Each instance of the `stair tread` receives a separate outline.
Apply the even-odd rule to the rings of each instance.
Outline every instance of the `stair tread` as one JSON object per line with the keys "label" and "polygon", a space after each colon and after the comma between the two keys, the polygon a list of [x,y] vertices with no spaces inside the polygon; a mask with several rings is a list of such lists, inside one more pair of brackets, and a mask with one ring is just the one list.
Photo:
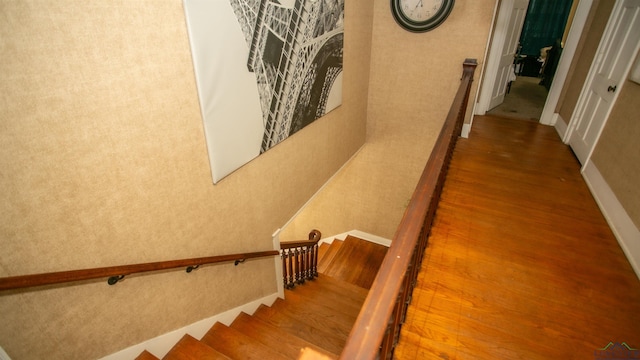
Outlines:
{"label": "stair tread", "polygon": [[259,318],[249,315],[245,313],[241,313],[230,326],[244,334],[253,338],[290,359],[298,358],[302,349],[306,348],[310,348],[330,358],[337,359],[338,356],[330,353],[299,337],[271,324],[266,322]]}
{"label": "stair tread", "polygon": [[163,359],[164,360],[190,360],[194,359],[211,360],[230,360],[228,357],[187,334],[181,338],[179,342],[171,349]]}
{"label": "stair tread", "polygon": [[277,359],[286,359],[286,357],[235,329],[220,323],[216,323],[205,335],[201,341],[211,347],[231,358],[236,359],[250,360]]}
{"label": "stair tread", "polygon": [[141,354],[136,357],[135,360],[159,360],[159,358],[158,358],[146,350],[144,350]]}
{"label": "stair tread", "polygon": [[369,289],[353,284],[326,274],[319,274],[317,278],[310,282],[312,284],[316,284],[321,287],[327,289],[327,291],[336,292],[340,294],[345,293],[345,292],[351,295],[356,299],[362,298],[362,302],[368,296]]}
{"label": "stair tread", "polygon": [[318,263],[322,262],[322,260],[324,256],[328,250],[330,246],[330,244],[328,243],[323,243],[319,245],[318,250]]}
{"label": "stair tread", "polygon": [[270,307],[285,314],[302,319],[307,323],[320,330],[337,335],[346,339],[351,331],[356,318],[348,317],[333,311],[328,311],[318,304],[312,303],[305,304],[303,303],[294,303],[290,301],[277,301]]}
{"label": "stair tread", "polygon": [[332,312],[349,319],[353,323],[357,317],[363,304],[364,298],[360,300],[355,300],[349,297],[349,294],[345,292],[343,297],[335,293],[327,291],[322,287],[315,284],[315,282],[308,282],[303,285],[297,286],[292,289],[285,290],[285,299],[287,304],[295,308],[297,304],[303,307],[312,305],[319,308],[319,311],[326,312]]}
{"label": "stair tread", "polygon": [[[252,317],[242,312],[229,327],[220,323],[215,324],[200,341],[188,335],[184,336],[169,352],[162,360],[219,359],[229,360],[234,359],[287,359],[298,358],[303,348],[318,353],[324,359],[337,359],[343,348],[353,325],[368,294],[368,289],[371,285],[387,252],[387,247],[349,236],[344,241],[335,239],[331,245],[322,244],[318,251],[318,277],[285,291],[285,300],[279,299],[270,307],[262,304]],[[160,360],[151,353],[144,351],[135,360]]]}
{"label": "stair tread", "polygon": [[323,270],[325,274],[351,283],[369,289],[375,278],[388,249],[386,246],[381,245],[354,237],[349,235],[344,241],[340,248]]}
{"label": "stair tread", "polygon": [[316,351],[313,349],[309,348],[305,348],[302,352],[299,358],[299,359],[312,360],[331,360],[332,358],[325,355]]}
{"label": "stair tread", "polygon": [[331,263],[334,257],[339,250],[343,242],[343,241],[335,239],[330,245],[324,254],[321,262],[319,259],[318,266],[318,272],[324,273],[327,268]]}
{"label": "stair tread", "polygon": [[253,316],[282,329],[303,339],[333,354],[340,354],[346,342],[346,338],[333,333],[330,333],[314,327],[304,319],[292,316],[287,313],[281,312],[271,307],[261,305]]}

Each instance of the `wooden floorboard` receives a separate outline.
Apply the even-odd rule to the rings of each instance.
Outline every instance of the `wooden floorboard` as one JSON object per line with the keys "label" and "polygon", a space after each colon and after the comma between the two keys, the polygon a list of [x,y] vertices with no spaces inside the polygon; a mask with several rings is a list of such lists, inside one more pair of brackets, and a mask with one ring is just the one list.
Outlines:
{"label": "wooden floorboard", "polygon": [[640,282],[625,257],[580,174],[580,166],[569,148],[561,142],[554,128],[533,122],[485,116],[476,118],[469,139],[460,139],[455,151],[418,281],[395,354],[397,359],[595,359],[594,352],[610,343],[625,343],[640,349]]}

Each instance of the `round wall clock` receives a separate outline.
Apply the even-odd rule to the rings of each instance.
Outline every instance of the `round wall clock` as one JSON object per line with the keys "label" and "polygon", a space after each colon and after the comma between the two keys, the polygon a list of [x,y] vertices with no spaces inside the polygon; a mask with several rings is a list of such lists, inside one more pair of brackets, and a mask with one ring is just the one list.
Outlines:
{"label": "round wall clock", "polygon": [[393,16],[399,25],[409,31],[416,32],[424,32],[432,30],[446,20],[453,8],[455,0],[391,0],[391,8]]}

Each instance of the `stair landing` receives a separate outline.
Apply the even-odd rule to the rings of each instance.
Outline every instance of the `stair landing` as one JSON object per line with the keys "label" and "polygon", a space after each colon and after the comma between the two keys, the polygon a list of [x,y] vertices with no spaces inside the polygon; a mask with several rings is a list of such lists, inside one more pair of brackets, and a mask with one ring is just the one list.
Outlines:
{"label": "stair landing", "polygon": [[[386,246],[381,245],[348,235],[344,241],[334,240],[330,247],[319,262],[323,265],[319,271],[328,276],[333,277],[364,288],[369,289],[375,278],[388,249]],[[333,246],[337,249],[332,250]],[[324,262],[326,257],[328,261]]]}

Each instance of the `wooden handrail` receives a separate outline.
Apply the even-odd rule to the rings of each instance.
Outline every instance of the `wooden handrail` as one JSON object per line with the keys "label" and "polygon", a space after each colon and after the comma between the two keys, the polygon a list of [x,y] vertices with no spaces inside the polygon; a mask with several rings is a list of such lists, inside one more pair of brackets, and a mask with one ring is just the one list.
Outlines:
{"label": "wooden handrail", "polygon": [[321,232],[318,230],[312,230],[309,234],[309,240],[283,242],[282,241],[280,245],[281,249],[288,249],[298,247],[311,245],[317,243],[321,238]]}
{"label": "wooden handrail", "polygon": [[439,136],[400,224],[352,330],[340,358],[345,360],[358,359],[391,359],[393,353],[417,277],[430,230],[452,152],[463,123],[473,76],[477,63],[475,59],[466,59],[463,65],[463,75],[461,83]]}
{"label": "wooden handrail", "polygon": [[225,262],[235,261],[236,265],[241,262],[247,259],[279,255],[279,251],[275,250],[269,250],[256,252],[225,255],[156,262],[86,269],[17,276],[0,278],[0,291],[5,290],[15,289],[71,282],[102,278],[108,278],[108,283],[112,285],[118,282],[122,277],[136,273],[148,272],[178,268],[187,268],[187,273],[201,265]]}

